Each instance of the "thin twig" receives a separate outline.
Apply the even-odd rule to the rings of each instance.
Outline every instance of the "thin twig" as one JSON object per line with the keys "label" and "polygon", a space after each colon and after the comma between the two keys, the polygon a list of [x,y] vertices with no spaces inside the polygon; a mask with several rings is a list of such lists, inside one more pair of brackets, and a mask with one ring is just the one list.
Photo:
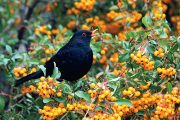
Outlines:
{"label": "thin twig", "polygon": [[90,109],[91,104],[95,101],[96,98],[94,98],[91,102],[88,107],[88,110],[87,110],[85,115],[84,116],[85,119]]}
{"label": "thin twig", "polygon": [[63,120],[65,116],[66,116],[68,112],[65,112],[67,113],[63,115],[60,120]]}
{"label": "thin twig", "polygon": [[33,4],[29,7],[28,11],[25,17],[25,20],[23,20],[23,21],[22,25],[18,31],[18,35],[17,35],[19,40],[23,39],[25,31],[27,28],[27,24],[24,22],[26,20],[27,22],[31,17],[34,9],[40,1],[41,0],[35,0]]}

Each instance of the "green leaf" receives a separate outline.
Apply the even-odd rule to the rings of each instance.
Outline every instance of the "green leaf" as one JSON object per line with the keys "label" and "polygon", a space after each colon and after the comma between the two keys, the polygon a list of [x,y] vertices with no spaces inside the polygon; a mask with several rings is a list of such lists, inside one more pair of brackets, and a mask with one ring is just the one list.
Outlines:
{"label": "green leaf", "polygon": [[159,43],[160,47],[162,47],[166,52],[167,48],[167,47],[169,44],[167,40],[160,40]]}
{"label": "green leaf", "polygon": [[144,86],[148,84],[144,81],[137,81],[137,83]]}
{"label": "green leaf", "polygon": [[127,39],[133,38],[137,37],[136,36],[135,32],[131,31],[130,32],[126,32],[125,34]]}
{"label": "green leaf", "polygon": [[151,16],[144,16],[142,19],[142,23],[147,27],[151,27],[152,25],[152,21],[150,17]]}
{"label": "green leaf", "polygon": [[152,40],[151,39],[150,44],[156,45],[158,43],[154,40]]}
{"label": "green leaf", "polygon": [[130,47],[129,42],[123,41],[122,43],[122,47],[126,50],[130,49]]}
{"label": "green leaf", "polygon": [[28,93],[25,95],[29,98],[34,98]]}
{"label": "green leaf", "polygon": [[46,75],[46,68],[42,65],[37,66],[43,71],[44,75],[45,77]]}
{"label": "green leaf", "polygon": [[0,113],[2,113],[5,107],[5,101],[4,97],[0,96]]}
{"label": "green leaf", "polygon": [[159,37],[162,38],[167,38],[168,36],[166,32],[165,33],[164,29],[161,29],[159,32]]}
{"label": "green leaf", "polygon": [[123,19],[123,17],[122,16],[118,16],[113,20],[117,21]]}
{"label": "green leaf", "polygon": [[178,43],[176,43],[170,50],[171,54],[172,53],[177,51],[179,47]]}
{"label": "green leaf", "polygon": [[52,98],[44,98],[43,101],[43,103],[48,103],[54,101]]}
{"label": "green leaf", "polygon": [[104,108],[100,106],[96,106],[94,110],[97,111],[102,110],[103,112]]}
{"label": "green leaf", "polygon": [[54,100],[60,103],[67,101],[66,100],[66,98],[62,97],[54,97]]}
{"label": "green leaf", "polygon": [[70,86],[68,84],[64,84],[63,88],[63,92],[66,93],[72,94],[72,90]]}
{"label": "green leaf", "polygon": [[5,58],[2,60],[4,65],[7,65],[10,60],[11,59]]}
{"label": "green leaf", "polygon": [[114,5],[109,8],[111,10],[118,10],[119,9],[117,5]]}
{"label": "green leaf", "polygon": [[139,115],[143,116],[145,112],[143,111],[139,111],[135,114],[137,115],[141,116]]}
{"label": "green leaf", "polygon": [[82,80],[78,80],[76,84],[75,85],[74,91],[77,91],[82,85],[83,87],[83,83]]}
{"label": "green leaf", "polygon": [[75,91],[75,95],[79,97],[79,98],[83,98],[85,100],[89,102],[91,101],[90,95],[86,92],[81,91],[77,91],[76,93]]}
{"label": "green leaf", "polygon": [[131,78],[139,78],[142,74],[142,72],[138,72],[138,73],[132,75]]}
{"label": "green leaf", "polygon": [[162,65],[163,64],[160,60],[156,60],[155,63],[155,67],[158,67]]}
{"label": "green leaf", "polygon": [[56,79],[60,78],[61,74],[59,70],[58,71],[58,67],[56,67],[56,63],[54,61],[54,68],[53,72],[52,77]]}
{"label": "green leaf", "polygon": [[14,61],[17,59],[19,59],[23,57],[18,53],[16,54],[12,57],[13,62]]}
{"label": "green leaf", "polygon": [[119,59],[121,63],[122,62],[127,61],[128,60],[130,56],[129,53],[125,53],[125,54],[120,55]]}
{"label": "green leaf", "polygon": [[8,45],[5,46],[8,53],[11,54],[12,54],[12,48]]}
{"label": "green leaf", "polygon": [[132,105],[131,101],[130,101],[126,99],[119,99],[115,102],[114,103],[120,104],[118,105],[123,105],[124,104],[129,106],[133,106]]}
{"label": "green leaf", "polygon": [[154,52],[154,47],[151,45],[147,46],[146,49],[147,49],[149,53],[153,54]]}
{"label": "green leaf", "polygon": [[169,94],[171,93],[172,89],[172,85],[169,81],[167,84],[167,90]]}
{"label": "green leaf", "polygon": [[167,57],[170,61],[171,62],[173,62],[173,54],[171,53],[169,53],[168,52]]}

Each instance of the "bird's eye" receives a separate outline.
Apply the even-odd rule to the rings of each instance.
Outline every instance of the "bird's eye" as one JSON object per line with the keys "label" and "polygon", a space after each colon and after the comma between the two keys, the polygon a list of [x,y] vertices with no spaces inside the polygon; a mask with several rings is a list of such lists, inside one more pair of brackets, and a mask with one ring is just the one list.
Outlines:
{"label": "bird's eye", "polygon": [[87,37],[85,36],[88,34],[84,33],[82,35],[83,37]]}

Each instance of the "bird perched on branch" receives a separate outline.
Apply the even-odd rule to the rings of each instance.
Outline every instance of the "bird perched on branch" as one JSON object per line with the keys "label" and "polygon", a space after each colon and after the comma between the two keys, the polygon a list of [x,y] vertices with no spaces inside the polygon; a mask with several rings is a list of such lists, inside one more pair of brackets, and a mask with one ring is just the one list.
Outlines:
{"label": "bird perched on branch", "polygon": [[[94,36],[95,35],[93,32],[85,30],[80,30],[73,35],[69,42],[58,51],[50,60],[46,62],[44,67],[46,68],[46,77],[49,76],[53,75],[54,63],[55,62],[58,69],[61,73],[60,79],[64,79],[68,81],[73,81],[77,80],[82,77],[88,72],[91,67],[93,59],[93,53],[90,47],[90,41],[93,35]],[[28,75],[16,81],[15,86],[17,86],[23,83],[32,79],[36,79],[42,77],[40,76],[44,76],[44,74],[42,70],[40,70],[36,72]]]}

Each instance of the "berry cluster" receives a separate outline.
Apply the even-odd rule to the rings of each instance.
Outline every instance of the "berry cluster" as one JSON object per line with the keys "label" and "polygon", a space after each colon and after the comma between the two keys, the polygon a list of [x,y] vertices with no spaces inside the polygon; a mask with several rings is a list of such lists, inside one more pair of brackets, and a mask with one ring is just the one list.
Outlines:
{"label": "berry cluster", "polygon": [[71,29],[74,29],[76,26],[76,21],[72,20],[68,22],[67,27]]}
{"label": "berry cluster", "polygon": [[75,7],[79,10],[86,11],[91,11],[94,7],[94,5],[96,1],[94,0],[80,0],[80,2],[76,2],[74,3]]}
{"label": "berry cluster", "polygon": [[50,77],[46,78],[45,77],[41,77],[40,80],[41,81],[37,83],[37,90],[36,91],[38,94],[39,95],[43,98],[50,98],[51,96],[55,96],[57,91],[56,89],[58,84],[57,83],[54,79]]}
{"label": "berry cluster", "polygon": [[35,92],[35,88],[36,90],[35,86],[31,85],[27,87],[23,86],[21,89],[21,93],[23,94]]}
{"label": "berry cluster", "polygon": [[71,15],[69,14],[76,14],[74,15],[80,14],[80,11],[84,11],[87,12],[91,11],[94,7],[96,1],[94,0],[80,0],[79,2],[75,2],[74,5],[74,7],[70,8],[67,10],[67,14]]}
{"label": "berry cluster", "polygon": [[147,82],[147,84],[145,85],[140,85],[139,87],[144,90],[148,90],[151,84],[151,82]]}
{"label": "berry cluster", "polygon": [[48,58],[43,58],[40,60],[42,64],[43,63],[44,63],[48,61],[49,59],[50,61],[50,57],[46,57]]}
{"label": "berry cluster", "polygon": [[176,27],[179,32],[180,30],[180,16],[173,16],[172,15],[171,20]]}
{"label": "berry cluster", "polygon": [[[123,112],[123,117],[125,117],[134,114],[132,113],[136,113],[141,110],[145,110],[149,108],[150,107],[155,107],[156,109],[155,113],[152,113],[152,118],[159,118],[157,119],[164,118],[169,118],[171,120],[173,115],[174,115],[175,111],[174,112],[175,104],[179,104],[180,102],[179,95],[178,97],[179,92],[177,88],[178,87],[174,87],[172,93],[170,94],[161,95],[163,94],[154,94],[154,95],[148,92],[149,93],[144,93],[140,99],[130,101],[132,102],[132,106],[126,108],[129,108],[126,110],[123,109],[121,112]],[[146,119],[146,115],[145,113],[144,119]],[[118,107],[120,107],[119,109],[120,111],[121,106]]]}
{"label": "berry cluster", "polygon": [[84,110],[88,110],[92,111],[95,107],[95,104],[92,104],[88,105],[84,102],[80,101],[79,103],[71,103],[73,104],[67,103],[66,108],[63,103],[60,103],[58,106],[56,105],[58,107],[44,106],[43,109],[39,109],[39,114],[41,114],[44,120],[53,120],[58,117],[62,115],[68,111],[77,111]]}
{"label": "berry cluster", "polygon": [[118,59],[119,55],[116,51],[116,53],[113,53],[110,57],[110,61],[114,63],[114,62],[117,63],[119,59],[119,57]]}
{"label": "berry cluster", "polygon": [[135,88],[131,87],[129,87],[128,90],[124,90],[123,93],[124,96],[133,97],[135,98],[141,95],[141,92],[140,91],[136,91]]}
{"label": "berry cluster", "polygon": [[161,57],[161,58],[164,57],[164,52],[162,48],[157,49],[159,50],[154,51],[154,56]]}
{"label": "berry cluster", "polygon": [[[13,75],[14,73],[15,77],[19,78],[20,77],[24,77],[28,75],[26,74],[30,74],[33,73],[37,71],[37,70],[34,66],[32,69],[28,70],[26,68],[22,67],[15,67],[13,70]],[[28,72],[29,71],[31,72]]]}
{"label": "berry cluster", "polygon": [[[152,10],[153,16],[155,20],[163,19],[167,16],[163,13],[165,13],[167,9],[167,5],[164,4],[160,1],[153,1],[152,5],[153,3],[153,7]],[[158,8],[158,9],[157,10],[157,8]]]}
{"label": "berry cluster", "polygon": [[[106,25],[104,20],[102,20],[97,16],[93,17],[95,18],[89,17],[91,18],[86,18],[86,23],[88,24],[83,24],[84,27],[84,25],[89,26],[93,26],[91,27],[97,28],[95,27],[99,26],[102,32],[106,31]],[[89,27],[88,28],[87,30],[91,30],[90,29]],[[97,38],[97,37],[96,36],[96,38]]]}
{"label": "berry cluster", "polygon": [[49,49],[44,49],[46,55],[47,54],[52,54],[56,52],[54,48],[47,48]]}
{"label": "berry cluster", "polygon": [[93,88],[89,90],[88,89],[88,94],[90,94],[91,98],[98,98],[98,102],[103,102],[105,99],[109,101],[113,101],[112,102],[117,100],[118,99],[114,96],[112,94],[110,90],[103,89],[104,85],[103,85],[99,83],[98,84],[92,83],[91,85],[90,83],[90,88]]}
{"label": "berry cluster", "polygon": [[176,69],[175,69],[171,67],[167,69],[165,68],[157,68],[158,75],[159,73],[161,78],[165,78],[167,75],[169,77],[174,75],[175,73],[176,75]]}
{"label": "berry cluster", "polygon": [[129,108],[127,105],[124,105],[126,104],[120,105],[116,103],[114,103],[111,107],[114,113],[120,115],[118,116],[123,116],[124,115],[131,110]]}
{"label": "berry cluster", "polygon": [[111,10],[108,14],[107,12],[107,19],[110,21],[114,20],[117,16],[118,18],[119,13],[112,10],[112,12]]}
{"label": "berry cluster", "polygon": [[66,113],[66,107],[65,109],[63,104],[59,104],[59,106],[57,107],[44,106],[43,109],[39,109],[38,113],[39,112],[40,115],[41,113],[43,120],[53,120],[59,116],[64,115],[62,114]]}
{"label": "berry cluster", "polygon": [[99,63],[104,64],[105,64],[107,60],[106,53],[108,50],[108,48],[107,47],[103,47],[100,52],[102,56],[100,60],[99,59]]}
{"label": "berry cluster", "polygon": [[68,102],[66,109],[68,111],[72,111],[85,110],[89,110],[87,109],[92,110],[93,110],[95,106],[94,104],[88,105],[87,106],[85,102],[80,102],[82,103],[79,103],[75,104],[77,103],[69,104]]}
{"label": "berry cluster", "polygon": [[87,117],[85,117],[81,120],[121,120],[121,114],[119,113],[111,114],[105,113],[107,112],[98,111],[94,113],[96,114],[95,115]]}
{"label": "berry cluster", "polygon": [[161,119],[166,118],[171,119],[169,120],[173,119],[173,117],[175,113],[176,112],[174,108],[175,108],[175,104],[179,104],[180,102],[180,97],[177,95],[180,94],[177,87],[174,87],[171,93],[172,94],[166,94],[162,96],[161,97],[161,98],[157,104],[156,110],[155,113],[157,117]]}
{"label": "berry cluster", "polygon": [[75,15],[80,13],[80,11],[74,7],[69,9],[68,8],[67,13],[68,15],[75,14]]}
{"label": "berry cluster", "polygon": [[63,33],[64,33],[68,30],[65,28],[61,31],[60,30],[59,28],[50,30],[47,25],[42,25],[44,26],[41,26],[35,29],[35,34],[38,35],[41,33],[45,34],[46,36],[47,34],[49,41],[51,39],[53,35],[60,34],[62,32]]}
{"label": "berry cluster", "polygon": [[15,67],[13,70],[13,74],[14,74],[16,78],[17,76],[17,78],[22,76],[24,76],[22,77],[27,76],[27,69],[22,67]]}
{"label": "berry cluster", "polygon": [[51,40],[51,31],[47,29],[49,28],[45,25],[44,26],[40,26],[40,27],[35,29],[35,34],[38,35],[41,33],[43,33],[47,35],[49,40],[50,38]]}
{"label": "berry cluster", "polygon": [[[121,77],[125,77],[125,76],[127,72],[127,69],[125,65],[125,61],[124,63],[118,63],[117,68],[117,69],[114,69],[112,73],[118,76],[119,74]],[[120,69],[118,69],[118,68],[119,68]]]}
{"label": "berry cluster", "polygon": [[135,61],[138,65],[139,63],[143,68],[145,70],[152,70],[154,67],[154,61],[150,61],[147,57],[148,56],[143,55],[141,51],[137,52],[137,54],[133,54],[133,52],[130,56],[134,62]]}
{"label": "berry cluster", "polygon": [[119,32],[118,35],[118,39],[122,41],[126,40],[125,32]]}

